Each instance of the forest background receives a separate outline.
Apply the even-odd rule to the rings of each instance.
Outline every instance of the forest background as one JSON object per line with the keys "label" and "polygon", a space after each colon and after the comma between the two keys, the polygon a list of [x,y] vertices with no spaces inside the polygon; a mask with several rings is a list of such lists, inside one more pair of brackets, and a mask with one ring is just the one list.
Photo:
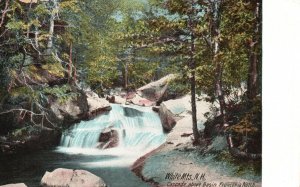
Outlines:
{"label": "forest background", "polygon": [[[59,30],[54,30],[43,28],[43,27],[39,20],[46,20],[46,24],[51,25],[51,16],[56,17],[58,12],[55,12],[55,5],[53,9],[48,7],[44,8],[40,7],[36,9],[31,7],[27,6],[28,11],[22,10],[22,7],[15,4],[11,12],[6,15],[12,14],[13,17],[5,17],[1,21],[1,26],[6,23],[6,27],[1,27],[1,37],[9,40],[1,40],[1,45],[8,45],[4,47],[1,46],[1,56],[2,68],[1,79],[2,91],[3,96],[9,94],[13,88],[10,81],[15,78],[13,74],[20,74],[25,70],[29,69],[29,74],[32,69],[30,70],[31,64],[38,62],[43,66],[53,70],[59,76],[65,77],[65,73],[69,83],[73,85],[72,81],[77,82],[74,79],[84,80],[91,85],[93,89],[98,89],[99,94],[107,87],[109,87],[117,83],[126,87],[126,82],[120,81],[117,79],[120,77],[126,77],[126,66],[131,79],[127,83],[128,88],[135,88],[150,80],[152,80],[155,73],[146,71],[150,66],[142,67],[146,64],[141,63],[136,66],[129,66],[133,64],[127,63],[116,66],[114,63],[118,62],[117,57],[124,55],[137,57],[140,55],[143,57],[138,57],[144,60],[147,54],[172,55],[172,50],[177,50],[181,49],[183,54],[186,51],[174,44],[171,48],[166,48],[163,44],[170,41],[162,41],[164,42],[150,40],[144,44],[151,46],[144,49],[147,51],[143,51],[138,55],[130,50],[136,46],[140,47],[144,45],[138,38],[131,38],[127,36],[133,33],[140,33],[133,29],[137,29],[142,32],[145,31],[143,27],[143,22],[135,28],[130,28],[125,32],[116,27],[106,28],[100,23],[94,25],[90,23],[89,15],[79,14],[81,10],[76,7],[73,1],[65,1],[63,4],[65,15],[62,11],[60,17],[65,17],[71,24],[73,20],[73,26],[69,28],[63,28],[61,33],[55,33],[55,31],[59,32]],[[271,52],[266,49],[266,63],[281,60],[281,62],[287,61],[286,56],[290,56],[290,53],[297,54],[297,51],[289,51],[289,55],[283,55],[285,58],[278,58],[278,55],[282,54],[284,46],[288,46],[290,50],[293,43],[297,43],[297,34],[295,31],[299,28],[294,28],[296,21],[292,20],[300,17],[296,12],[298,7],[298,3],[294,1],[288,1],[289,3],[280,4],[276,2],[270,5],[272,11],[272,7],[276,10],[280,9],[288,15],[292,17],[292,19],[286,19],[273,12],[271,19],[286,25],[285,27],[279,24],[267,25],[266,28],[270,27],[268,34],[263,36],[267,38],[265,40],[266,46],[271,44],[272,53],[272,58],[267,55]],[[218,98],[215,91],[216,88],[215,81],[208,83],[200,84],[204,81],[202,76],[208,76],[204,80],[217,80],[211,77],[217,77],[216,71],[204,71],[206,74],[204,75],[201,71],[211,65],[203,63],[194,70],[194,66],[183,67],[176,70],[181,74],[181,80],[185,80],[189,78],[193,78],[193,74],[197,71],[201,73],[197,73],[195,78],[196,84],[203,86],[201,89],[197,88],[198,92],[204,91],[210,95],[212,99],[218,100],[223,98]],[[299,79],[287,75],[288,81],[284,81],[280,90],[293,90],[289,92],[290,96],[286,96],[284,100],[285,102],[280,104],[281,97],[275,95],[280,91],[269,89],[273,92],[268,94],[268,85],[266,88],[268,98],[264,98],[267,106],[272,106],[274,101],[279,102],[277,106],[283,106],[277,108],[290,108],[289,106],[297,104],[294,99],[298,90],[296,86]],[[224,83],[223,84],[224,92],[232,86],[236,86],[242,82],[247,82],[249,66],[243,68],[233,69],[239,72],[233,74],[239,77],[231,77],[225,74],[222,79]],[[233,62],[227,61],[226,60],[226,56],[232,55],[226,53],[226,47],[232,47],[242,39],[254,37],[250,35],[253,30],[245,36],[238,36],[230,46],[226,46],[222,58],[225,59],[224,63],[227,65],[237,65],[229,63],[236,63],[237,61]],[[109,12],[100,20],[111,21],[117,20],[120,16],[115,14],[115,20],[108,19],[109,15],[114,11],[109,8],[120,8],[107,4],[107,6],[104,10]],[[272,141],[276,141],[278,137],[281,137],[281,133],[274,131],[278,125],[274,125],[269,131],[276,132],[266,139],[265,142]],[[179,67],[172,66],[172,62],[167,62],[171,66],[166,66],[162,75],[173,71]],[[250,58],[242,55],[249,55],[249,51],[245,52],[241,51],[237,57],[242,59],[248,63]],[[288,66],[288,72],[295,76],[298,73],[294,71],[299,68],[293,64],[292,66]],[[291,166],[296,164],[290,160],[299,160],[299,154],[288,154],[297,159],[287,159],[287,163]],[[174,24],[176,25],[168,24],[169,20],[164,19],[161,23],[169,25],[171,31],[174,30],[173,25],[177,30],[179,22]],[[73,16],[77,16],[82,20],[81,24],[87,24],[84,26],[74,24]],[[288,183],[296,180],[287,180],[291,179],[291,175],[283,177],[282,172],[280,175],[283,182]],[[147,27],[147,32],[151,31],[159,36],[163,35],[164,30],[155,30],[153,31]],[[286,146],[280,146],[285,154],[291,150],[296,150],[292,147]],[[265,151],[267,158],[281,158],[279,154],[268,155],[271,151]],[[117,39],[109,34],[118,34],[123,32],[124,36],[116,41],[110,39]],[[279,120],[275,121],[274,117],[280,116],[272,114],[268,119],[273,118],[274,121],[266,122],[266,124],[276,124]],[[172,60],[184,59],[185,58],[192,59],[197,57],[195,56],[185,57],[182,55],[179,57],[173,57]],[[281,70],[282,66],[278,67],[278,63],[272,63],[270,69]],[[122,6],[122,10],[128,10],[127,14],[132,12],[126,3],[118,6]],[[279,71],[267,77],[272,77],[272,82],[282,73]],[[295,109],[284,118],[295,119]],[[293,124],[286,135],[294,134],[296,128]],[[278,38],[276,33],[281,31],[285,28],[284,32],[288,32],[282,37]],[[56,65],[57,61],[66,63],[64,69],[58,69],[62,67]],[[174,89],[180,89],[181,92],[189,91],[190,88],[174,87]],[[289,136],[285,139],[291,138],[292,142],[298,141],[297,136]],[[180,14],[188,13],[183,10],[177,10],[175,5],[174,11]],[[136,21],[134,17],[133,18],[129,16],[127,20],[122,17],[122,21]],[[94,75],[98,73],[97,68],[107,71],[100,71],[105,75],[97,76]],[[126,40],[132,40],[133,42],[131,46],[126,46],[127,42],[121,43]],[[227,29],[231,32],[235,32],[233,31],[239,27],[228,27],[224,31]],[[121,74],[116,71],[118,66],[122,68],[124,73]],[[33,39],[36,35],[38,33],[39,40],[36,44]],[[31,93],[30,88],[28,93],[35,99],[36,93]],[[213,41],[223,41],[227,38],[217,38]],[[271,17],[266,8],[266,18]],[[83,28],[89,30],[94,29],[94,32],[90,33]],[[99,38],[99,32],[105,35],[101,35],[106,37]],[[219,66],[215,66],[210,70],[216,70]],[[57,90],[47,90],[53,94]],[[266,110],[267,117],[268,115],[268,111],[274,111],[274,109]],[[112,31],[112,30],[116,32],[109,33],[105,33],[105,31]],[[211,62],[217,57],[212,55]],[[5,22],[6,18],[10,18],[10,22]],[[62,26],[66,26],[66,22],[62,22]],[[89,43],[90,49],[84,45]],[[294,59],[300,59],[296,54]],[[155,68],[155,63],[154,61],[152,72]],[[54,34],[56,38],[55,42],[53,42]],[[101,45],[101,49],[94,46]],[[294,46],[292,50],[296,50],[298,48]],[[248,16],[238,14],[235,16]],[[281,140],[276,146],[282,144]],[[207,52],[204,48],[202,52],[203,53]],[[274,44],[274,38],[278,40]],[[282,82],[281,78],[276,82]],[[110,26],[115,24],[110,22]],[[284,44],[286,45],[278,45],[278,43]],[[184,46],[186,50],[190,48]],[[238,48],[238,50],[243,50],[243,48]],[[94,63],[100,61],[104,63]],[[276,170],[284,166],[279,166]],[[297,178],[297,174],[292,175]],[[20,18],[24,18],[25,20],[20,20]],[[199,30],[204,29],[208,29],[204,27]],[[87,51],[92,49],[96,51]],[[48,21],[45,17],[50,18]],[[250,94],[247,99],[251,98]],[[115,3],[112,5],[116,5],[119,3]],[[99,40],[95,40],[98,36]],[[251,47],[247,47],[248,51]],[[5,60],[9,58],[9,62]],[[34,59],[38,59],[38,61],[32,60]],[[299,171],[298,169],[294,169],[295,171]],[[300,172],[292,172],[296,174]],[[64,73],[63,76],[59,73]],[[275,113],[279,112],[276,109]],[[296,11],[289,11],[294,9]],[[26,68],[22,69],[24,65]],[[265,162],[268,164],[269,160]],[[272,167],[268,166],[268,168],[274,168]],[[138,8],[144,9],[139,6]],[[82,9],[84,6],[80,6]],[[237,9],[242,7],[236,7]],[[95,12],[99,12],[96,9]],[[140,15],[134,15],[138,17]],[[32,38],[29,41],[28,38]],[[75,72],[73,68],[76,68]],[[174,68],[171,70],[168,68]],[[273,83],[267,83],[270,85]],[[99,88],[98,85],[102,85]],[[258,86],[260,90],[262,88]],[[286,28],[293,27],[290,29]],[[136,69],[138,69],[138,74]],[[293,145],[289,143],[288,145]],[[4,3],[5,1],[0,2]],[[38,103],[41,103],[37,100]],[[276,161],[274,162],[281,163]]]}

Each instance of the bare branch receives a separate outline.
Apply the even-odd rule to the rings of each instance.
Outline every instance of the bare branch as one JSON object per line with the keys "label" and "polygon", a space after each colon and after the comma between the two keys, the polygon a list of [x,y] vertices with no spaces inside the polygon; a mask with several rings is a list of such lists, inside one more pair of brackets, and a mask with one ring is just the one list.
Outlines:
{"label": "bare branch", "polygon": [[4,22],[5,17],[7,12],[8,12],[9,2],[9,0],[6,0],[5,5],[5,7],[3,11],[2,9],[2,14],[0,24],[0,28],[1,28]]}
{"label": "bare branch", "polygon": [[35,116],[41,116],[42,118],[41,125],[43,126],[45,118],[54,128],[57,128],[57,126],[50,120],[49,119],[47,116],[48,113],[44,111],[43,111],[40,113],[39,114],[34,112],[30,110],[24,109],[10,109],[12,110],[5,111],[0,113],[0,115],[2,115],[17,111],[21,112],[20,113],[21,119],[25,119],[24,118],[28,112],[30,115],[30,120],[34,125],[39,126],[41,126],[35,122],[33,118]]}
{"label": "bare branch", "polygon": [[6,29],[1,33],[0,38],[4,36],[3,35],[9,30]]}
{"label": "bare branch", "polygon": [[45,115],[43,114],[38,114],[26,109],[10,109],[12,110],[5,111],[0,113],[0,115],[6,114],[9,113],[16,111],[20,111],[20,113],[21,115],[23,111],[24,112],[39,116]]}

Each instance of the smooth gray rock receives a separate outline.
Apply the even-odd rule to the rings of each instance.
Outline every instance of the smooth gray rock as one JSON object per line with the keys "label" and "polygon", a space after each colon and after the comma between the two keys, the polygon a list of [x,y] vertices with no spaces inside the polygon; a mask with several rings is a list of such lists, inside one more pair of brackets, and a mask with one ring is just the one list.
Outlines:
{"label": "smooth gray rock", "polygon": [[56,169],[52,172],[46,172],[43,177],[41,181],[41,186],[46,187],[105,187],[107,186],[103,180],[99,177],[87,171],[83,170],[76,170],[61,168],[57,168],[59,169]]}
{"label": "smooth gray rock", "polygon": [[137,94],[139,95],[143,98],[147,99],[153,102],[163,101],[162,100],[163,98],[166,94],[168,86],[168,83],[176,78],[178,76],[175,74],[170,74],[154,82],[152,82],[141,87],[137,90]]}

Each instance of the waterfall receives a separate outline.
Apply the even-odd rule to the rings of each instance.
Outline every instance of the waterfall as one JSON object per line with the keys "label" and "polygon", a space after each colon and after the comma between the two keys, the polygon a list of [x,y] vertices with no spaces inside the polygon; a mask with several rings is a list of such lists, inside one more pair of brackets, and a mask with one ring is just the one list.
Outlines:
{"label": "waterfall", "polygon": [[[112,110],[90,121],[81,121],[80,123],[76,124],[63,133],[60,144],[58,148],[60,152],[69,152],[71,151],[90,154],[96,153],[97,154],[113,154],[117,155],[121,152],[123,154],[129,153],[137,156],[156,148],[165,142],[166,137],[163,130],[159,116],[148,107],[130,106],[123,106],[115,104],[112,104]],[[103,131],[108,128],[115,130],[118,134],[119,141],[117,146],[113,148],[102,150],[96,148],[99,143],[99,139]]]}

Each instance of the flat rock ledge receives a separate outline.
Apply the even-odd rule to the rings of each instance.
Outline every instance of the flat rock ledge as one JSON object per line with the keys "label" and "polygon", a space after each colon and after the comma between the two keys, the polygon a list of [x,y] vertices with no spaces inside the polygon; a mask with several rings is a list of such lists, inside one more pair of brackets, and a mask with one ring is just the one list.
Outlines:
{"label": "flat rock ledge", "polygon": [[23,183],[18,183],[14,184],[10,184],[2,185],[0,187],[28,187]]}
{"label": "flat rock ledge", "polygon": [[75,170],[62,168],[58,168],[51,172],[46,172],[43,177],[41,181],[41,186],[46,187],[107,187],[107,186],[103,180],[99,177],[87,171],[83,170]]}

